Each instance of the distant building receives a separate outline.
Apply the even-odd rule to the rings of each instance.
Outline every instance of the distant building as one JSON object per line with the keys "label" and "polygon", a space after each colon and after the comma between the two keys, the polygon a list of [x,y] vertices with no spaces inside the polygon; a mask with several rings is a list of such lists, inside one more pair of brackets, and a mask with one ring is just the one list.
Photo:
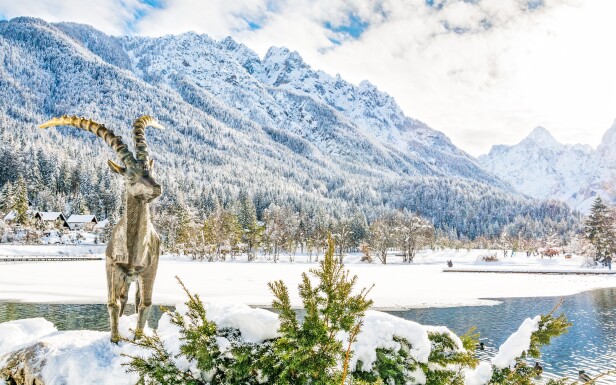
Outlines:
{"label": "distant building", "polygon": [[76,215],[74,214],[69,217],[67,221],[69,229],[74,230],[82,230],[93,231],[94,227],[98,222],[98,221],[95,215]]}
{"label": "distant building", "polygon": [[109,226],[110,224],[110,223],[109,219],[99,221],[94,227],[94,230],[99,231],[103,230]]}
{"label": "distant building", "polygon": [[34,216],[34,220],[42,221],[47,229],[54,228],[58,228],[63,227],[70,228],[70,227],[66,218],[62,212],[42,212],[38,211]]}
{"label": "distant building", "polygon": [[17,212],[13,210],[12,210],[4,216],[3,220],[8,223],[14,221],[17,216]]}

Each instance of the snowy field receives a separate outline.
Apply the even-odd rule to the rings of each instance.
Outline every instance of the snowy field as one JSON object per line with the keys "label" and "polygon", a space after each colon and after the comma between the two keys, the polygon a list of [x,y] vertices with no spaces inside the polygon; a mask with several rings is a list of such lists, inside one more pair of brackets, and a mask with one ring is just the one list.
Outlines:
{"label": "snowy field", "polygon": [[[584,261],[582,257],[574,256],[568,260],[561,255],[553,258],[527,257],[525,253],[517,253],[514,257],[503,258],[502,251],[498,252],[499,262],[481,262],[480,257],[495,253],[484,250],[421,251],[412,264],[405,264],[395,257],[390,257],[387,266],[376,261],[371,264],[361,263],[359,255],[350,255],[344,260],[352,273],[358,275],[359,287],[375,285],[370,295],[377,309],[398,309],[424,307],[439,307],[495,304],[494,298],[553,296],[571,295],[582,291],[607,287],[616,287],[616,277],[611,275],[556,275],[477,273],[443,273],[447,260],[452,260],[455,268],[471,267],[475,268],[506,269],[516,268],[530,271],[555,270],[567,271],[579,270]],[[266,283],[282,278],[290,287],[294,304],[299,305],[299,299],[295,289],[299,282],[301,273],[317,265],[306,261],[306,256],[296,256],[293,263],[285,256],[276,264],[263,257],[249,263],[242,259],[224,262],[199,262],[180,257],[162,256],[154,289],[154,302],[160,304],[174,304],[185,301],[185,296],[174,277],[179,276],[191,291],[198,293],[208,302],[239,302],[254,306],[270,306],[272,298]],[[0,301],[86,303],[106,303],[106,286],[104,261],[84,261],[80,262],[34,262],[0,263]],[[52,246],[29,246],[28,254]],[[18,246],[2,246],[0,254],[5,253]],[[61,246],[57,250],[65,252],[73,247]],[[103,246],[95,246],[103,253]]]}

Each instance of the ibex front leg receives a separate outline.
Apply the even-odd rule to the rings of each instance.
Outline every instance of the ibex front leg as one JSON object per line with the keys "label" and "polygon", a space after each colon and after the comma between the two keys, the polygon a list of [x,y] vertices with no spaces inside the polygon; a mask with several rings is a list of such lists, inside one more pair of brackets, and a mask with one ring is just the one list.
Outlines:
{"label": "ibex front leg", "polygon": [[141,337],[149,316],[152,300],[153,287],[156,273],[156,266],[151,266],[148,270],[138,277],[137,282],[137,289],[135,302],[138,318],[137,327],[135,333],[135,340]]}
{"label": "ibex front leg", "polygon": [[128,286],[126,276],[123,272],[114,265],[107,263],[108,300],[107,304],[110,318],[111,334],[111,341],[116,343],[120,340],[119,327],[119,318],[123,309],[122,302],[122,295],[126,296],[128,290]]}

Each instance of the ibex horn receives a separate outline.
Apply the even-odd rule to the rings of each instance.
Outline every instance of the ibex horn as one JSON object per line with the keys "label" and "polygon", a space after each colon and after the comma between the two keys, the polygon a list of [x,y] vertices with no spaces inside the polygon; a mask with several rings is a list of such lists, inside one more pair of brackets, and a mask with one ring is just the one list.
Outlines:
{"label": "ibex horn", "polygon": [[39,126],[39,128],[45,129],[49,127],[67,125],[79,128],[93,133],[104,140],[113,150],[115,150],[122,162],[126,165],[132,165],[137,162],[122,140],[120,136],[115,135],[113,131],[108,129],[103,125],[92,120],[81,117],[65,115],[61,117],[55,117]]}
{"label": "ibex horn", "polygon": [[164,129],[164,127],[151,117],[146,115],[139,118],[134,121],[133,126],[133,136],[135,148],[135,153],[137,161],[141,162],[144,164],[148,164],[149,158],[148,148],[145,136],[145,128],[149,126],[156,127],[154,128]]}

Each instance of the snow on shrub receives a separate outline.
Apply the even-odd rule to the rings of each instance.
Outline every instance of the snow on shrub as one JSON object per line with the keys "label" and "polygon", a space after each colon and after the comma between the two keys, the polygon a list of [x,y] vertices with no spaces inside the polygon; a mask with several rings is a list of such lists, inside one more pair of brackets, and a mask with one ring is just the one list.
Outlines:
{"label": "snow on shrub", "polygon": [[531,341],[532,334],[538,330],[541,317],[539,316],[535,316],[537,317],[525,319],[517,331],[512,334],[499,348],[497,355],[492,360],[492,364],[497,368],[513,368],[516,363],[516,359],[529,350]]}

